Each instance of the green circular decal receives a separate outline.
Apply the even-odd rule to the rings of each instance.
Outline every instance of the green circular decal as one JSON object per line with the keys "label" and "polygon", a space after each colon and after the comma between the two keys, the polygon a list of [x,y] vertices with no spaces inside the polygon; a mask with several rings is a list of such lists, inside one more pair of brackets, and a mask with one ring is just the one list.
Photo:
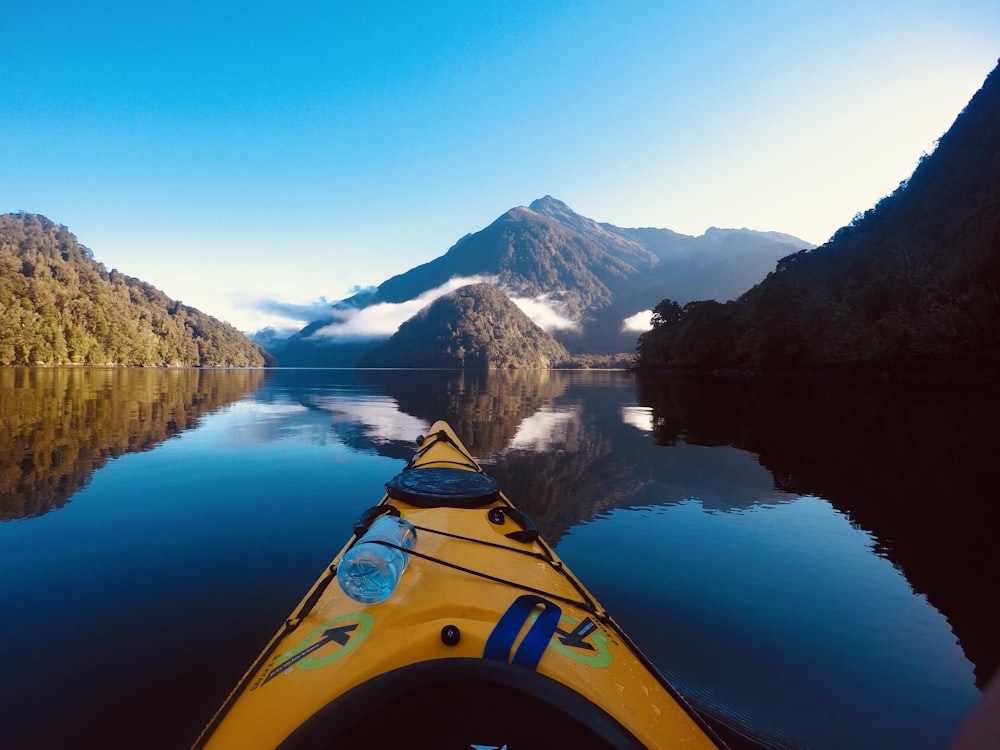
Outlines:
{"label": "green circular decal", "polygon": [[[560,615],[560,625],[548,644],[562,654],[576,661],[595,668],[605,668],[612,664],[612,655],[608,647],[608,638],[589,617],[582,621],[566,615]],[[536,611],[528,618],[532,625],[540,613]]]}
{"label": "green circular decal", "polygon": [[[359,645],[372,629],[374,622],[372,615],[366,612],[358,612],[340,616],[328,621],[314,629],[302,642],[300,646],[284,655],[290,659],[308,650],[311,653],[295,661],[294,666],[301,669],[315,669],[323,667],[347,654]],[[310,654],[327,644],[339,644],[340,648],[336,648],[321,656],[314,656]]]}
{"label": "green circular decal", "polygon": [[569,658],[592,667],[602,668],[610,666],[612,662],[612,656],[607,644],[609,639],[600,629],[595,626],[592,632],[583,638],[575,637],[577,626],[580,621],[574,618],[563,615],[560,619],[560,628],[550,641],[550,645]]}

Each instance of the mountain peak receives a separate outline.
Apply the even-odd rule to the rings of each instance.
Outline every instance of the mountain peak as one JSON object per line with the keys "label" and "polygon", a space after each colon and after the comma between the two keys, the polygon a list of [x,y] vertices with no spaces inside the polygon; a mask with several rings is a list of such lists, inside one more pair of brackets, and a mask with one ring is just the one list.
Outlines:
{"label": "mountain peak", "polygon": [[533,201],[527,209],[539,215],[544,216],[576,231],[596,236],[607,237],[609,233],[606,229],[593,220],[576,213],[565,203],[547,194],[542,198]]}
{"label": "mountain peak", "polygon": [[550,195],[545,196],[532,202],[528,208],[537,213],[557,218],[576,214],[563,202],[554,198]]}

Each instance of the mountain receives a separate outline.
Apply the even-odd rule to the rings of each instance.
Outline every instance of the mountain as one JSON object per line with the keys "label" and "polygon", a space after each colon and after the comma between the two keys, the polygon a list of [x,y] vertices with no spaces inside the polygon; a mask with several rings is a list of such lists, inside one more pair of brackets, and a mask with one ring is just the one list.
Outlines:
{"label": "mountain", "polygon": [[68,229],[37,214],[0,214],[0,364],[89,364],[219,366],[260,366],[274,362],[268,354],[232,326],[171,299],[147,283],[104,268]]}
{"label": "mountain", "polygon": [[442,256],[388,279],[374,290],[362,292],[333,306],[330,317],[310,323],[275,352],[285,365],[326,364],[347,365],[361,344],[323,334],[329,327],[372,306],[408,303],[457,279],[489,280],[573,353],[606,354],[634,351],[636,332],[623,329],[625,319],[652,307],[667,294],[688,300],[704,295],[723,300],[736,296],[764,277],[780,258],[812,245],[796,238],[778,233],[713,228],[698,238],[659,228],[624,229],[583,217],[555,198],[548,195],[526,206],[513,207],[481,231],[464,236]]}
{"label": "mountain", "polygon": [[480,283],[468,285],[439,298],[400,326],[398,331],[387,341],[363,356],[360,363],[363,367],[427,367],[493,369],[541,369],[553,367],[570,359],[566,349],[532,321],[501,292],[490,284]]}
{"label": "mountain", "polygon": [[723,304],[707,300],[683,304],[666,298],[656,307],[655,327],[639,339],[639,365],[651,369],[730,369],[783,370],[876,369],[882,371],[957,371],[997,372],[1000,368],[1000,130],[1000,67],[995,68],[934,149],[899,188],[838,232],[824,246],[787,256],[767,277],[736,300]]}

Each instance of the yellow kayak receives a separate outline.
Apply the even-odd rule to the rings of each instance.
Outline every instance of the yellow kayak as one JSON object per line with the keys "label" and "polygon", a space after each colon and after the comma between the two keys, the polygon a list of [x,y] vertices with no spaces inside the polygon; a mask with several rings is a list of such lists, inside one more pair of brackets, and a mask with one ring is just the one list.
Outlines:
{"label": "yellow kayak", "polygon": [[[278,631],[195,742],[195,749],[432,748],[439,750],[554,748],[717,748],[725,744],[656,670],[535,530],[533,523],[506,498],[445,422],[435,423],[404,470],[387,483],[384,498],[357,521],[353,536]],[[374,595],[365,589],[367,568],[355,566],[365,550],[394,555],[397,584]],[[374,531],[391,527],[400,538]]]}

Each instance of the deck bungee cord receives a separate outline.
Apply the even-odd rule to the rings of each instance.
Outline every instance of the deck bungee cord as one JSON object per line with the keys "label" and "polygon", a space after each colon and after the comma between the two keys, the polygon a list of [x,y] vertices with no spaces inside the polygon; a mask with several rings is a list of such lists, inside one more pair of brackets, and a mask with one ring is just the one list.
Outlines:
{"label": "deck bungee cord", "polygon": [[499,549],[508,552],[526,555],[549,563],[551,567],[561,573],[581,594],[586,600],[582,601],[544,590],[464,566],[383,540],[372,540],[368,543],[381,545],[398,550],[406,554],[493,582],[563,602],[584,610],[597,617],[605,619],[606,615],[571,576],[567,576],[563,565],[549,556],[529,550],[523,550],[421,526],[413,526],[419,531],[440,534],[450,538]]}

